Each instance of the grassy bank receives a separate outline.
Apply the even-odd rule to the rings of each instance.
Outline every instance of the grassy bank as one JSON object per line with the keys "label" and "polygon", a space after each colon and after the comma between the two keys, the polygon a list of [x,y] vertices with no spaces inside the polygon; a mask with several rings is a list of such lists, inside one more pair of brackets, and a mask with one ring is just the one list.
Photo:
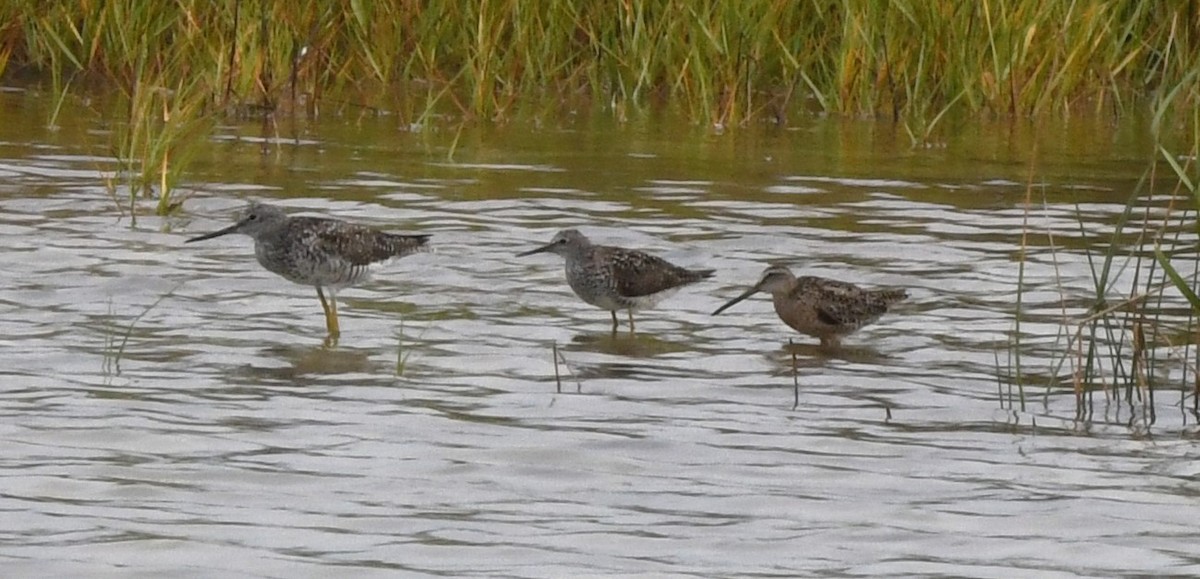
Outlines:
{"label": "grassy bank", "polygon": [[1196,106],[1200,89],[1200,9],[1191,2],[994,0],[974,2],[911,0],[687,0],[588,2],[577,0],[378,1],[316,2],[215,0],[40,2],[36,0],[0,1],[0,70],[44,73],[61,84],[81,77],[135,91],[139,82],[204,96],[207,110],[313,111],[317,107],[355,106],[397,111],[412,123],[433,109],[454,111],[469,118],[505,120],[530,103],[595,103],[623,116],[665,102],[697,121],[730,127],[759,117],[778,121],[810,112],[877,116],[909,123],[916,134],[953,109],[1003,116],[1065,114],[1082,109],[1116,114],[1174,93],[1177,106]]}
{"label": "grassy bank", "polygon": [[719,130],[760,122],[786,124],[814,115],[865,117],[899,123],[917,145],[935,138],[945,115],[1024,119],[1046,115],[1154,113],[1156,131],[1195,134],[1200,97],[1200,9],[1191,2],[995,0],[972,2],[913,0],[682,0],[589,2],[581,0],[400,0],[321,2],[219,0],[42,2],[38,0],[0,0],[0,78],[44,81],[57,99],[100,93],[117,96],[115,109],[101,112],[113,124],[111,154],[124,164],[117,186],[129,189],[131,198],[158,189],[160,214],[175,206],[169,194],[185,166],[190,147],[219,119],[261,118],[268,133],[281,116],[386,112],[399,127],[420,127],[433,122],[504,122],[525,114],[542,118],[585,109],[622,120],[667,111]]}

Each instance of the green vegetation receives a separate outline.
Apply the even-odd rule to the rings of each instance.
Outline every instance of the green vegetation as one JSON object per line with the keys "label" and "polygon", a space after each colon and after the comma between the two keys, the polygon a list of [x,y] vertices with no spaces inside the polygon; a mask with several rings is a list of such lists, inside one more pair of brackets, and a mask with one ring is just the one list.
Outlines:
{"label": "green vegetation", "polygon": [[195,139],[223,117],[263,118],[268,132],[280,116],[323,112],[388,113],[401,126],[422,126],[434,120],[505,122],[521,115],[545,116],[590,108],[623,120],[664,108],[704,125],[724,130],[758,121],[785,123],[810,114],[865,116],[901,123],[916,145],[929,141],[949,112],[1018,119],[1050,114],[1120,114],[1133,110],[1154,110],[1158,127],[1178,127],[1186,111],[1200,106],[1200,12],[1192,2],[1129,0],[979,0],[682,0],[593,2],[580,0],[400,0],[321,2],[214,0],[41,2],[37,0],[0,0],[0,75],[47,80],[55,92],[116,95],[113,117],[126,124],[113,132],[112,154],[122,161],[131,200],[158,187],[160,214],[176,206],[168,196]]}
{"label": "green vegetation", "polygon": [[[106,328],[102,372],[106,377],[119,376],[121,372],[121,362],[130,338],[134,331],[136,325],[148,314],[167,298],[171,296],[182,286],[181,282],[159,297],[145,308],[131,320],[118,340],[113,327]],[[111,300],[109,306],[109,317],[113,316]]]}
{"label": "green vegetation", "polygon": [[[1195,211],[1200,209],[1200,9],[1195,2],[1167,0],[613,0],[398,0],[319,2],[216,0],[80,0],[76,2],[0,0],[0,79],[46,85],[55,102],[48,124],[53,125],[65,99],[85,96],[111,126],[110,154],[122,164],[112,189],[127,189],[130,204],[157,193],[157,213],[167,214],[180,204],[171,194],[194,147],[222,119],[261,120],[267,134],[281,117],[325,114],[384,115],[401,128],[549,117],[584,110],[625,121],[666,111],[720,131],[758,123],[788,124],[816,114],[874,118],[902,126],[916,146],[934,140],[949,116],[1021,120],[1051,116],[1150,114],[1150,129],[1164,147],[1133,195],[1104,255],[1090,255],[1095,289],[1087,317],[1069,320],[1065,294],[1061,333],[1048,384],[1073,386],[1082,410],[1098,390],[1130,400],[1151,394],[1168,362],[1184,366],[1182,391],[1200,393],[1200,353],[1177,345],[1195,342],[1200,301],[1194,291],[1200,258],[1179,249],[1180,232],[1195,227]],[[1025,407],[1024,385],[1042,381],[1020,360],[1022,310],[1019,292],[1008,405]],[[1154,181],[1167,179],[1188,205],[1157,214],[1149,210]],[[1027,226],[1019,259],[1022,277],[1029,245],[1055,248],[1054,238]],[[1167,291],[1183,294],[1191,315],[1179,329],[1163,299]],[[126,338],[108,344],[114,369],[124,349]],[[410,353],[399,347],[395,373],[403,376]],[[561,391],[558,362],[566,362],[555,345],[556,384]],[[1037,211],[1033,185],[1026,206]],[[1114,287],[1122,271],[1131,286]],[[1192,408],[1200,415],[1200,397],[1192,396]]]}
{"label": "green vegetation", "polygon": [[[1036,373],[1020,355],[1034,346],[1021,343],[1021,322],[1029,318],[1019,298],[1027,291],[1038,291],[1026,285],[1025,270],[1030,251],[1048,249],[1056,268],[1059,264],[1058,245],[1051,233],[1037,231],[1031,224],[1030,213],[1038,210],[1032,186],[1026,191],[1026,220],[1019,257],[1017,313],[1008,363],[1009,391],[1001,384],[1001,403],[1024,412],[1027,402],[1025,385],[1045,384],[1047,396],[1054,387],[1070,387],[1076,396],[1078,418],[1090,421],[1098,392],[1109,402],[1123,402],[1146,413],[1139,419],[1150,425],[1155,419],[1154,392],[1165,388],[1179,391],[1179,407],[1200,418],[1200,324],[1200,300],[1193,289],[1200,283],[1200,255],[1195,254],[1195,237],[1200,230],[1195,217],[1200,209],[1200,193],[1196,185],[1200,172],[1193,154],[1182,164],[1179,156],[1160,148],[1161,163],[1152,162],[1130,195],[1123,211],[1107,235],[1103,253],[1086,252],[1094,294],[1086,298],[1087,311],[1080,317],[1068,313],[1079,308],[1081,298],[1070,296],[1061,283],[1061,331],[1049,349],[1049,375]],[[1155,196],[1163,179],[1171,186],[1171,194]],[[1080,234],[1086,239],[1085,219],[1080,216]],[[1166,176],[1158,174],[1163,166],[1171,170]]]}
{"label": "green vegetation", "polygon": [[684,0],[597,2],[574,0],[381,1],[313,2],[216,0],[39,2],[35,0],[3,0],[0,11],[0,70],[33,70],[48,75],[60,86],[79,75],[113,84],[133,99],[141,84],[204,97],[209,110],[309,111],[321,105],[354,106],[397,111],[413,122],[444,103],[468,118],[507,120],[524,104],[544,100],[559,102],[581,95],[622,115],[652,103],[669,101],[695,120],[730,126],[761,116],[783,120],[799,111],[881,116],[922,126],[950,108],[1014,116],[1089,110],[1118,113],[1167,91],[1182,91],[1185,105],[1195,105],[1200,87],[1200,11],[1190,2],[994,0],[971,2],[912,0]]}

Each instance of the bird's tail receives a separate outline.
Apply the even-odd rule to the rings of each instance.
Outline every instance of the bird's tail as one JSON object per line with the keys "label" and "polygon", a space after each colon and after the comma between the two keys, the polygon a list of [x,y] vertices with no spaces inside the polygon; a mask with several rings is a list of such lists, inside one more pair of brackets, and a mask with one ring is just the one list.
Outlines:
{"label": "bird's tail", "polygon": [[878,299],[889,306],[893,304],[907,299],[909,296],[907,291],[903,289],[880,289],[872,292],[876,297]]}
{"label": "bird's tail", "polygon": [[388,250],[392,256],[398,257],[420,252],[428,252],[430,249],[427,244],[431,236],[426,234],[405,235],[397,234],[388,234],[387,238]]}

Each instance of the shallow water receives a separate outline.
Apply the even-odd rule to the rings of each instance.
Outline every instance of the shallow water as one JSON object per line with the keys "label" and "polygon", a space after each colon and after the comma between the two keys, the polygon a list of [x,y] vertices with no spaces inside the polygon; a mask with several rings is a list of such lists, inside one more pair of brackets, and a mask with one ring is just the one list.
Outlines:
{"label": "shallow water", "polygon": [[[1200,573],[1193,523],[1200,514],[1195,422],[1165,390],[1151,408],[1101,402],[1088,420],[1077,420],[1070,389],[1030,392],[1026,411],[1009,407],[1004,383],[1017,294],[1017,260],[1032,153],[1042,204],[1031,218],[1059,244],[1036,240],[1026,274],[1025,365],[1041,369],[1055,350],[1063,295],[1078,316],[1092,290],[1085,250],[1100,247],[1153,150],[1131,127],[1097,136],[1100,126],[964,130],[935,148],[917,149],[879,125],[823,121],[791,129],[752,129],[719,136],[688,126],[616,126],[576,119],[553,127],[401,132],[390,123],[332,119],[302,126],[263,150],[257,127],[225,126],[188,172],[186,210],[177,218],[123,217],[99,177],[111,171],[105,124],[69,106],[49,131],[44,101],[22,90],[0,92],[0,272],[0,353],[4,378],[0,567],[6,576],[451,576],[558,577],[572,575],[727,576],[1069,576]],[[399,231],[431,233],[436,251],[394,261],[339,297],[343,335],[337,348],[322,348],[324,326],[313,290],[288,284],[257,266],[249,238],[232,236],[183,247],[184,238],[219,228],[251,197]],[[565,227],[579,227],[598,241],[648,249],[679,264],[717,268],[719,274],[638,315],[638,335],[609,335],[609,314],[582,304],[568,291],[557,256],[514,257]],[[784,327],[761,294],[714,318],[708,315],[778,260],[809,273],[875,286],[907,286],[912,298],[833,354]],[[562,353],[560,394],[555,380],[554,347]]]}

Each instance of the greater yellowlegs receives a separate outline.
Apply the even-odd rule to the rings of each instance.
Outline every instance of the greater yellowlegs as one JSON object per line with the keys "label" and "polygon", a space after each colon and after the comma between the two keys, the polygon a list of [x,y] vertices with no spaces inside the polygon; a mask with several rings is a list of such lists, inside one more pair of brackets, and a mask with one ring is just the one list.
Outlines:
{"label": "greater yellowlegs", "polygon": [[[281,208],[261,203],[253,203],[232,226],[185,241],[190,243],[241,232],[254,239],[256,259],[266,269],[294,283],[315,287],[325,314],[328,336],[335,341],[340,334],[335,293],[339,290],[368,280],[370,264],[419,252],[429,239],[430,235],[400,235],[383,232],[374,228],[329,218],[287,215]],[[330,293],[328,301],[324,290]]]}
{"label": "greater yellowlegs", "polygon": [[789,326],[799,332],[819,339],[822,346],[836,347],[842,337],[878,320],[894,304],[908,297],[904,289],[885,289],[867,290],[850,283],[811,276],[795,277],[787,267],[775,265],[766,268],[760,281],[748,290],[719,308],[711,315],[717,315],[759,291],[772,294],[776,314]]}
{"label": "greater yellowlegs", "polygon": [[627,310],[631,333],[635,330],[633,314],[637,311],[650,308],[682,287],[710,277],[715,273],[712,269],[692,270],[674,265],[661,258],[636,250],[592,244],[589,239],[575,229],[567,229],[557,233],[549,244],[517,255],[521,257],[546,252],[554,253],[565,258],[565,272],[568,283],[576,295],[587,303],[609,311],[612,316],[612,329],[615,334],[618,327],[617,310]]}

